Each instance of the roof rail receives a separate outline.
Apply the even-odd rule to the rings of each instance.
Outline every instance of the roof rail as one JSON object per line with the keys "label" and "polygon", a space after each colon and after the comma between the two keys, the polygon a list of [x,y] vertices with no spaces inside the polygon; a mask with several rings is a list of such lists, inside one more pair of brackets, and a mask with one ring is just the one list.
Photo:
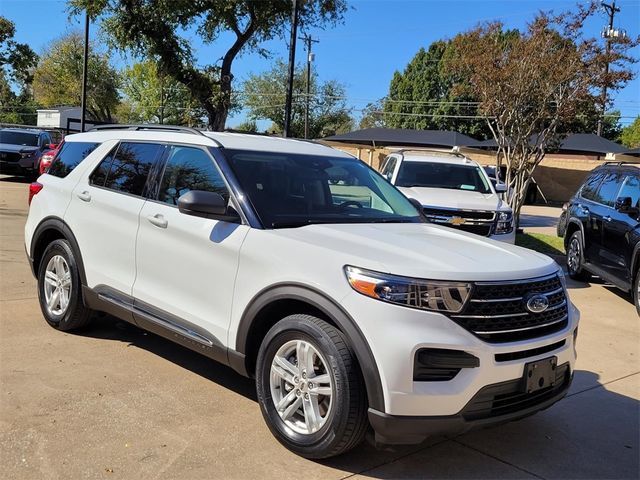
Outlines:
{"label": "roof rail", "polygon": [[612,165],[623,166],[623,165],[627,166],[636,166],[640,167],[640,162],[628,161],[607,161],[602,164],[604,166],[608,165]]}
{"label": "roof rail", "polygon": [[407,152],[424,153],[430,154],[451,155],[461,158],[468,158],[463,154],[457,151],[446,151],[431,149],[425,149],[407,148],[405,149],[400,149],[391,152],[394,153],[398,153],[403,155]]}
{"label": "roof rail", "polygon": [[101,125],[93,126],[89,131],[119,130],[141,131],[146,130],[168,131],[195,134],[205,136],[203,132],[194,128],[181,126],[153,124],[122,124],[124,125],[116,124],[110,124],[108,125]]}

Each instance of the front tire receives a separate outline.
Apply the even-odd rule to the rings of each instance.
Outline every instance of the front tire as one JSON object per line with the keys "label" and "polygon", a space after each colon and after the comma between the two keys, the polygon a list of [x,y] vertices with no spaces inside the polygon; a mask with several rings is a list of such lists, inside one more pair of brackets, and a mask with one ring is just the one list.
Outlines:
{"label": "front tire", "polygon": [[263,416],[273,435],[288,449],[306,458],[320,459],[339,455],[357,446],[363,439],[368,427],[366,415],[366,392],[358,364],[343,334],[333,326],[318,318],[308,315],[296,314],[281,320],[268,332],[260,348],[257,360],[256,376],[257,394]]}
{"label": "front tire", "polygon": [[83,305],[79,272],[74,253],[68,241],[60,239],[52,242],[47,246],[39,266],[38,279],[38,291],[40,307],[47,323],[54,328],[63,331],[71,331],[85,326],[90,322],[91,311]]}
{"label": "front tire", "polygon": [[590,273],[584,269],[584,251],[583,246],[584,244],[581,231],[577,230],[572,234],[567,245],[567,254],[566,254],[568,274],[570,278],[581,281],[587,281],[590,277]]}

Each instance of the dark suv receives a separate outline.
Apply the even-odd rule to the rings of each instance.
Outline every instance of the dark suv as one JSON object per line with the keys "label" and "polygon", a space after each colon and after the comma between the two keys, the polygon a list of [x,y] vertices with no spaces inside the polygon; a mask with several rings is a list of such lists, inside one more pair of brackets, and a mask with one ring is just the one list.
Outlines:
{"label": "dark suv", "polygon": [[0,130],[0,172],[13,174],[37,176],[41,157],[44,152],[49,149],[52,140],[49,133],[33,129],[4,128]]}
{"label": "dark suv", "polygon": [[608,162],[592,171],[589,176],[568,204],[566,212],[567,224],[564,243],[567,254],[567,266],[570,277],[581,280],[587,280],[592,273],[628,292],[631,291],[637,309],[640,315],[640,277],[638,268],[640,261],[640,164],[618,163]]}

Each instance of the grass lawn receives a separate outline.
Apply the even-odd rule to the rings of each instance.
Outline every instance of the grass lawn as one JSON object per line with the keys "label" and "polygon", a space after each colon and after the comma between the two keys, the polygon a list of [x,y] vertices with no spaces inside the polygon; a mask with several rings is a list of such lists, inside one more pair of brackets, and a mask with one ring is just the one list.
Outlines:
{"label": "grass lawn", "polygon": [[556,236],[537,233],[523,233],[516,235],[516,245],[531,249],[543,254],[552,255],[565,255],[564,244],[564,239]]}

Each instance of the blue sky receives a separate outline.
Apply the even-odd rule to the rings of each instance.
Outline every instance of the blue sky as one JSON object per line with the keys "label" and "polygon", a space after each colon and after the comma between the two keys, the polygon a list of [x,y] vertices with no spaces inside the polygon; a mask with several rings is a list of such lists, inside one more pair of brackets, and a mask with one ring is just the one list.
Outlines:
{"label": "blue sky", "polygon": [[[308,32],[321,41],[313,46],[316,54],[314,65],[321,79],[335,79],[346,85],[349,104],[357,115],[366,104],[385,95],[394,71],[403,69],[420,47],[427,47],[432,41],[453,36],[457,33],[471,28],[483,21],[498,19],[511,28],[523,28],[539,9],[560,11],[572,8],[576,2],[571,0],[350,0],[350,11],[345,16],[344,24],[325,30],[315,30]],[[81,28],[81,19],[69,19],[65,0],[0,0],[0,14],[15,22],[17,29],[16,40],[27,43],[39,53],[54,39],[66,31]],[[287,48],[285,39],[269,42],[266,46],[273,54],[273,59],[264,59],[255,54],[244,54],[236,60],[234,68],[236,86],[251,73],[268,69],[275,58],[287,58]],[[640,112],[640,77],[614,96],[614,107],[622,111],[622,124],[629,124]],[[640,32],[640,0],[617,0],[622,12],[617,14],[616,25],[636,37]],[[213,63],[223,55],[231,40],[229,36],[223,36],[215,45],[204,45],[194,39],[199,64]],[[606,22],[604,12],[589,21],[586,34],[597,37]],[[298,61],[304,61],[305,53],[299,41],[297,55]],[[233,126],[242,121],[243,113],[229,120],[228,125]],[[99,25],[92,25],[92,37],[97,38]],[[115,63],[124,63],[124,59],[115,57]],[[640,50],[636,49],[635,56],[640,58]],[[640,64],[636,64],[633,69],[640,70]]]}

